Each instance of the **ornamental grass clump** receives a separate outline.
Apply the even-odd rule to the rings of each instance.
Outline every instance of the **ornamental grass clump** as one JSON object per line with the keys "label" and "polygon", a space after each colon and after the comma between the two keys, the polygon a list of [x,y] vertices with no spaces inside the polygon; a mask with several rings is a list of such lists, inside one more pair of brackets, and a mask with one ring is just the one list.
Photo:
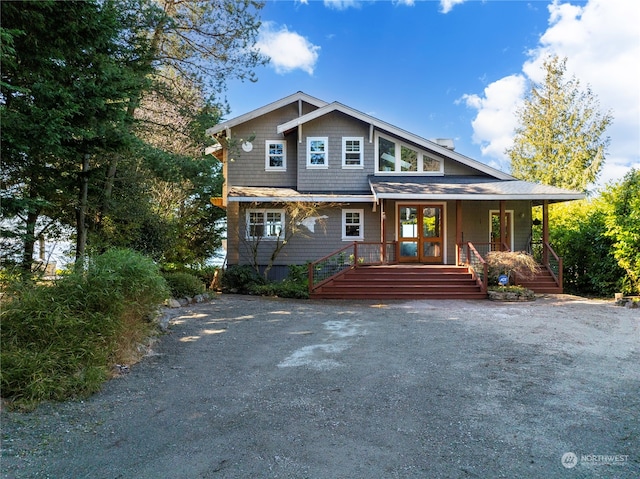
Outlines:
{"label": "ornamental grass clump", "polygon": [[492,284],[497,284],[499,275],[506,275],[509,279],[509,284],[513,283],[515,278],[529,279],[535,276],[539,272],[540,267],[532,255],[525,252],[497,251],[492,251],[487,254],[486,259],[489,269],[489,277]]}
{"label": "ornamental grass clump", "polygon": [[103,382],[107,379],[114,363],[131,363],[136,354],[137,345],[152,333],[154,327],[151,320],[158,307],[168,295],[167,285],[152,260],[130,250],[111,250],[97,257],[87,259],[85,266],[79,271],[72,272],[49,284],[22,283],[10,291],[0,313],[1,370],[0,377],[3,398],[16,407],[31,408],[41,401],[85,397],[99,390]]}

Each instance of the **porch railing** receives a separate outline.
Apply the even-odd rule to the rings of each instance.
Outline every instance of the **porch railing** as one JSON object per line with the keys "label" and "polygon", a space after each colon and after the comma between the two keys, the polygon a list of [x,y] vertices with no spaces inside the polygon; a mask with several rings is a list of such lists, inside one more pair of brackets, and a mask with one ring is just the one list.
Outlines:
{"label": "porch railing", "polygon": [[538,241],[537,242],[531,241],[531,253],[536,261],[549,271],[557,285],[561,288],[563,285],[563,262],[562,258],[558,256],[549,243]]}
{"label": "porch railing", "polygon": [[376,243],[354,242],[320,259],[309,264],[308,269],[309,291],[310,293],[332,279],[350,269],[363,265],[370,265],[396,263],[397,242]]}
{"label": "porch railing", "polygon": [[[460,255],[459,263],[468,266],[472,272],[474,278],[480,286],[482,291],[486,292],[488,288],[488,266],[482,254],[478,250],[475,244],[468,242],[459,246],[458,250]],[[485,254],[491,251],[491,243],[483,243],[477,244],[482,251],[486,251]]]}
{"label": "porch railing", "polygon": [[558,286],[562,287],[563,283],[563,267],[562,258],[560,258],[552,248],[549,243],[544,243],[543,246],[542,258],[542,262],[543,266],[547,268],[550,273]]}

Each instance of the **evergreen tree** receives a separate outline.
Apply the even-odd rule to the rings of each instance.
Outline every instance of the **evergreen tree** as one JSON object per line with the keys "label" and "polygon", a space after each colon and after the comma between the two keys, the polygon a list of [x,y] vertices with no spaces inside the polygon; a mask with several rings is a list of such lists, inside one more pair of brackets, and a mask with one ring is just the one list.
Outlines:
{"label": "evergreen tree", "polygon": [[561,60],[556,56],[544,61],[545,78],[542,84],[533,84],[530,92],[518,114],[520,126],[516,130],[513,147],[506,151],[510,158],[512,174],[521,179],[586,192],[589,185],[596,181],[604,163],[609,137],[602,137],[613,119],[610,113],[603,114],[599,111],[597,98],[589,88],[582,90],[579,81],[574,78],[565,81],[566,65],[566,58]]}

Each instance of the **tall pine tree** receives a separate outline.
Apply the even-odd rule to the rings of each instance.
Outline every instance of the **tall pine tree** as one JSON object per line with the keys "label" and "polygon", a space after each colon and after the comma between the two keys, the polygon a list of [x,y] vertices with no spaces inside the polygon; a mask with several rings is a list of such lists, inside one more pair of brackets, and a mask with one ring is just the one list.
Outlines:
{"label": "tall pine tree", "polygon": [[541,84],[533,84],[523,106],[518,112],[519,126],[516,130],[513,147],[506,151],[511,160],[511,170],[513,175],[521,179],[586,192],[590,184],[595,182],[603,166],[609,141],[608,137],[603,136],[612,119],[611,113],[600,113],[597,97],[589,88],[583,90],[578,80],[574,78],[565,80],[567,58],[561,59],[555,55],[544,62],[545,78]]}

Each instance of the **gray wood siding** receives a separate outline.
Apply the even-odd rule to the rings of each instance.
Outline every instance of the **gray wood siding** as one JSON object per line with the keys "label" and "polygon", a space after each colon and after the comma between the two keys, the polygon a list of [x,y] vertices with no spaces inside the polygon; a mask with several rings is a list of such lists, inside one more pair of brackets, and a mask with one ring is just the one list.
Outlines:
{"label": "gray wood siding", "polygon": [[[359,205],[351,204],[318,209],[318,216],[327,216],[316,221],[313,233],[303,226],[301,232],[288,239],[287,243],[276,259],[274,265],[301,264],[316,260],[337,250],[351,243],[342,239],[342,209],[362,209],[364,214],[365,242],[379,242],[380,234],[379,230],[380,226],[379,213],[372,213],[372,204],[365,204]],[[237,256],[229,256],[229,264],[251,264],[251,256],[245,240],[241,239],[245,237],[245,228],[244,219],[247,211],[251,206],[241,205],[239,209],[234,208],[229,224],[233,224],[239,234],[233,234],[230,228],[228,246],[230,251],[234,250],[238,252]],[[258,261],[260,265],[266,265],[275,246],[274,242],[265,240],[260,243]],[[269,204],[261,204],[261,208],[275,208]]]}
{"label": "gray wood siding", "polygon": [[[296,188],[296,175],[297,143],[295,134],[284,135],[276,133],[276,126],[298,116],[298,104],[292,104],[247,122],[232,129],[231,136],[235,139],[245,139],[255,135],[253,142],[253,150],[248,153],[242,150],[239,143],[234,150],[229,152],[228,178],[227,183],[231,186],[263,186]],[[265,141],[270,140],[283,140],[287,141],[286,161],[287,165],[286,171],[267,171],[265,167]]]}
{"label": "gray wood siding", "polygon": [[[325,192],[329,193],[352,192],[370,192],[367,176],[374,173],[374,143],[369,141],[369,125],[358,120],[353,119],[339,112],[335,112],[306,123],[302,128],[302,140],[298,145],[298,190],[304,192]],[[364,141],[364,167],[360,169],[348,169],[342,167],[342,137],[362,137]],[[328,137],[328,150],[329,156],[327,169],[307,169],[307,161],[306,154],[308,137]]]}

